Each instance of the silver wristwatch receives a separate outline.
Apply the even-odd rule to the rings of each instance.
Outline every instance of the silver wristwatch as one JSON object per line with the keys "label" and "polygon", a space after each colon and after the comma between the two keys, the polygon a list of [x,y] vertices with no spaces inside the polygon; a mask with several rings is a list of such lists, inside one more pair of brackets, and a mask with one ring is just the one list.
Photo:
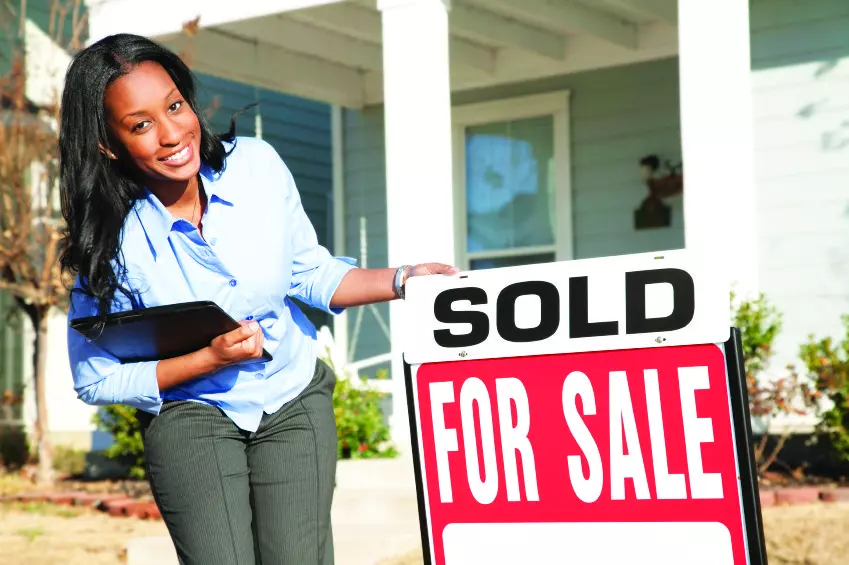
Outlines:
{"label": "silver wristwatch", "polygon": [[409,274],[410,265],[402,265],[396,270],[393,282],[393,290],[397,298],[404,299],[405,297],[405,284]]}

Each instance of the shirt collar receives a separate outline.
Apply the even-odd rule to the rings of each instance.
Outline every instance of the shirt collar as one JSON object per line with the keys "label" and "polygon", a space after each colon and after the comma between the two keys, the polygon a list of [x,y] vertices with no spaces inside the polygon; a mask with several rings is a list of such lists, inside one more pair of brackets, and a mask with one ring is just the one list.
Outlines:
{"label": "shirt collar", "polygon": [[[170,234],[179,219],[173,216],[155,195],[145,186],[144,191],[144,196],[137,201],[131,213],[139,223],[146,236],[152,252],[156,255],[158,246],[167,245]],[[208,200],[209,205],[220,203],[231,208],[234,204],[233,199],[228,190],[227,183],[223,181],[224,170],[216,173],[207,163],[202,163],[199,171]]]}

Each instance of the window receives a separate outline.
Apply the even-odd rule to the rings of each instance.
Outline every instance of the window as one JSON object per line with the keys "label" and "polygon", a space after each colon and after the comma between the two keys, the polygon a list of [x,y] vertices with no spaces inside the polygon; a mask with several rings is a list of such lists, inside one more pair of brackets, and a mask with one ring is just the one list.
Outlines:
{"label": "window", "polygon": [[571,197],[569,183],[568,132],[567,114],[568,94],[559,93],[455,108],[455,184],[457,207],[456,227],[459,264],[468,269],[492,268],[571,259]]}

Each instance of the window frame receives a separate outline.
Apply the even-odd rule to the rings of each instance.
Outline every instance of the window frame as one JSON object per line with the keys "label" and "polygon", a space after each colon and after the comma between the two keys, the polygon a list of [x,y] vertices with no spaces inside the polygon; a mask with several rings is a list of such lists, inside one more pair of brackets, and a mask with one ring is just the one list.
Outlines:
{"label": "window frame", "polygon": [[[515,257],[553,252],[555,261],[571,260],[573,256],[573,228],[572,209],[570,115],[569,110],[571,94],[567,89],[554,92],[495,100],[485,102],[459,105],[452,108],[452,141],[454,157],[454,206],[455,251],[458,267],[469,270],[472,260]],[[466,182],[466,161],[465,130],[469,127],[542,116],[551,116],[553,120],[555,192],[554,197],[555,219],[553,244],[468,253]]]}

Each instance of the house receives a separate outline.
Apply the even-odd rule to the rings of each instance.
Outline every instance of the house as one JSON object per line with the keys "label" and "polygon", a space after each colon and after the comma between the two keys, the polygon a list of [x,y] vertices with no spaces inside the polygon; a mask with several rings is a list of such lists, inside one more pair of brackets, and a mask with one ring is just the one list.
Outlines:
{"label": "house", "polygon": [[[368,267],[437,260],[471,269],[684,248],[703,255],[725,279],[744,292],[762,290],[785,316],[771,373],[779,376],[809,333],[840,336],[840,313],[849,312],[849,104],[849,4],[843,0],[712,0],[258,0],[238,7],[223,0],[88,0],[90,40],[121,31],[147,35],[179,51],[191,42],[194,68],[205,75],[328,104],[331,118],[333,252],[360,258]],[[335,343],[348,363],[370,375],[381,366],[393,369],[391,425],[402,443],[407,424],[398,335],[405,321],[404,303],[396,303],[352,310],[332,321]],[[199,17],[200,28],[191,39],[180,33],[184,23]],[[647,199],[650,184],[658,189],[671,185],[668,196]],[[683,192],[676,191],[679,168],[683,173]]]}

